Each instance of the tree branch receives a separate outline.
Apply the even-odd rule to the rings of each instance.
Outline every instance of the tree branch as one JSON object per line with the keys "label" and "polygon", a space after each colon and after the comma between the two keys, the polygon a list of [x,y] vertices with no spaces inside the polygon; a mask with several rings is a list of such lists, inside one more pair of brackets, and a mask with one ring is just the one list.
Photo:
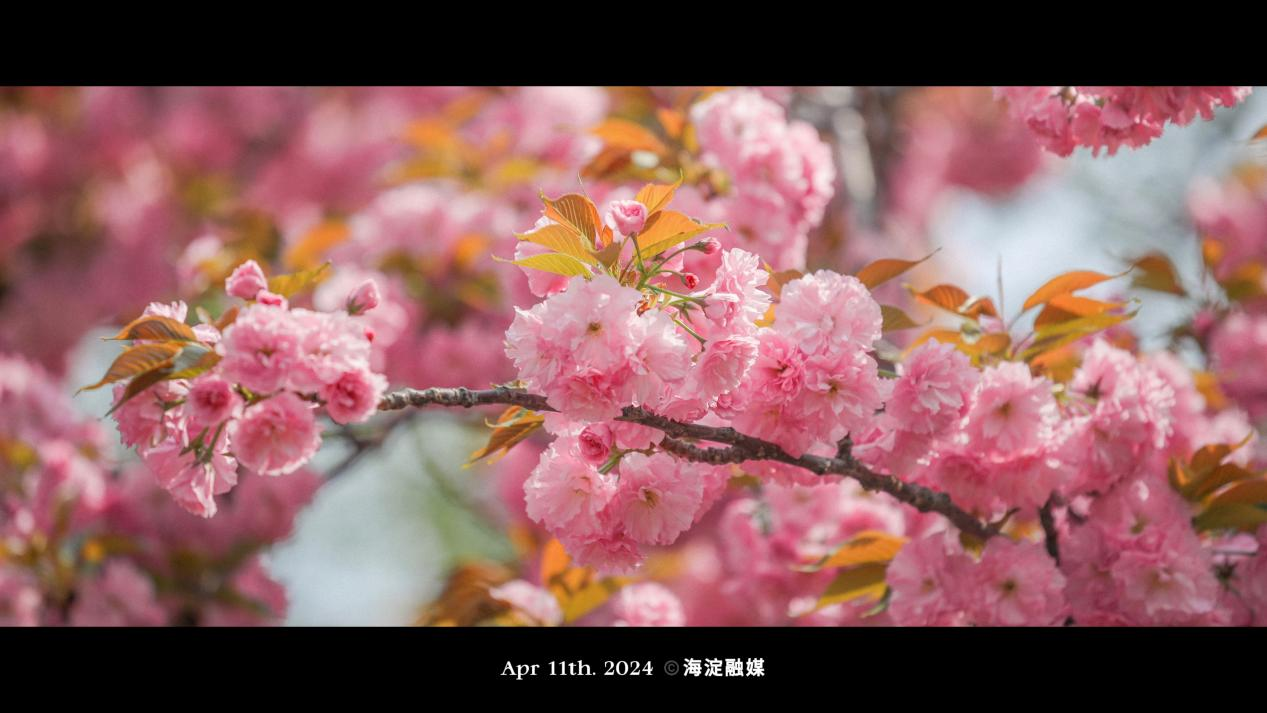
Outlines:
{"label": "tree branch", "polygon": [[[617,420],[648,426],[664,432],[667,436],[660,445],[664,450],[687,460],[713,464],[737,463],[766,460],[779,462],[803,468],[819,475],[838,475],[854,479],[867,490],[883,492],[923,512],[935,512],[945,517],[960,530],[985,540],[999,533],[997,528],[986,524],[954,504],[946,494],[887,475],[876,473],[857,461],[843,441],[835,458],[806,454],[798,457],[790,455],[777,444],[743,434],[730,427],[715,427],[676,421],[636,406],[626,406]],[[516,405],[536,411],[556,411],[543,396],[515,388],[501,386],[483,390],[474,390],[463,387],[453,388],[405,389],[385,394],[378,409],[387,411],[436,405],[468,408],[484,405]],[[724,444],[722,448],[702,447],[680,439],[689,439]]]}

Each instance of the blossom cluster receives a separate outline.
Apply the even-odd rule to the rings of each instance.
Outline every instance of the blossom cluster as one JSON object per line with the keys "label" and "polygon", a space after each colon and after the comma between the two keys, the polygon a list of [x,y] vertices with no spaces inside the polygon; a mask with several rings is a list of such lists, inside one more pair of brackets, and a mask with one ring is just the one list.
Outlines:
{"label": "blossom cluster", "polygon": [[4,486],[0,502],[0,625],[142,626],[188,624],[240,626],[279,622],[286,612],[286,595],[281,585],[269,576],[259,556],[266,546],[289,536],[296,514],[311,498],[321,478],[305,470],[284,479],[250,479],[214,520],[193,519],[164,494],[147,467],[136,462],[117,471],[107,455],[110,445],[99,422],[77,415],[66,393],[41,369],[17,357],[0,357],[0,481]]}
{"label": "blossom cluster", "polygon": [[[237,483],[239,464],[260,476],[280,476],[302,468],[321,446],[321,432],[315,414],[320,406],[336,424],[364,422],[375,410],[386,385],[385,378],[371,370],[369,359],[373,332],[357,317],[379,304],[378,290],[373,282],[365,282],[348,296],[343,312],[322,312],[290,307],[286,298],[269,291],[263,272],[252,260],[237,268],[225,283],[229,295],[250,301],[222,331],[205,323],[193,329],[198,341],[219,356],[215,367],[190,378],[167,379],[132,395],[124,384],[115,385],[116,408],[113,414],[124,442],[134,447],[160,483],[188,512],[211,518],[217,511],[216,496],[229,492]],[[145,313],[183,324],[188,312],[184,303],[152,304]]]}
{"label": "blossom cluster", "polygon": [[996,94],[1007,101],[1010,114],[1017,120],[1025,123],[1046,149],[1060,156],[1069,156],[1078,145],[1091,148],[1094,155],[1105,149],[1111,156],[1122,146],[1136,148],[1146,145],[1161,135],[1166,123],[1186,126],[1198,115],[1207,120],[1211,119],[1217,106],[1231,107],[1244,100],[1251,91],[1251,87],[997,87]]}

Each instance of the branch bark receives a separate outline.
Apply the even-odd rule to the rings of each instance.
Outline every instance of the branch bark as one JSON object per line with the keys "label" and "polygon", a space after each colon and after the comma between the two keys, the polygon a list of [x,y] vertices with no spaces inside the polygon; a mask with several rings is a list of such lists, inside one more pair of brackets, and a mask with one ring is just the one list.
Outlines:
{"label": "branch bark", "polygon": [[[983,522],[954,504],[947,494],[872,471],[853,457],[844,442],[835,457],[809,455],[793,456],[774,443],[743,434],[730,427],[715,427],[676,421],[636,406],[626,406],[617,420],[648,426],[667,434],[660,446],[665,450],[687,460],[713,464],[738,463],[763,460],[779,462],[803,468],[819,475],[837,475],[855,479],[865,490],[883,492],[923,512],[935,512],[945,517],[960,530],[983,540],[998,534],[998,528]],[[510,387],[502,386],[484,390],[464,388],[405,389],[385,394],[377,408],[386,411],[425,407],[433,405],[468,408],[484,405],[515,405],[536,411],[556,411],[541,395]],[[726,447],[701,446],[683,439],[721,444]]]}

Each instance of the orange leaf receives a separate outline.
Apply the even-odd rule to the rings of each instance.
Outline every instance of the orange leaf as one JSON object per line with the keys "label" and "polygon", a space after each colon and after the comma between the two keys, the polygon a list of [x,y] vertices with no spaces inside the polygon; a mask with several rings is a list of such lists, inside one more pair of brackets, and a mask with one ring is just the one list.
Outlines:
{"label": "orange leaf", "polygon": [[605,144],[632,151],[648,151],[659,155],[667,152],[667,148],[655,134],[641,125],[631,121],[617,118],[608,118],[590,131],[604,140]]}
{"label": "orange leaf", "polygon": [[676,190],[681,184],[683,180],[680,176],[677,181],[671,185],[653,184],[648,184],[638,191],[635,200],[646,206],[648,217],[667,207],[672,200]]}
{"label": "orange leaf", "polygon": [[504,411],[485,445],[471,454],[466,464],[467,467],[483,458],[496,454],[490,462],[494,462],[507,453],[516,445],[524,440],[543,425],[544,417],[532,411],[516,407],[512,407]]}
{"label": "orange leaf", "polygon": [[182,351],[182,345],[170,343],[144,343],[128,347],[116,358],[103,378],[95,384],[81,388],[80,391],[93,390],[102,386],[139,375],[149,371],[171,365],[176,355]]}
{"label": "orange leaf", "polygon": [[338,220],[325,220],[308,231],[286,251],[285,264],[292,270],[309,269],[319,264],[327,251],[345,241],[350,235],[350,230],[347,224]]}
{"label": "orange leaf", "polygon": [[549,585],[552,579],[566,571],[570,565],[571,559],[561,543],[557,538],[553,538],[542,547],[540,570],[540,581],[543,586]]}
{"label": "orange leaf", "polygon": [[542,193],[540,197],[544,204],[546,217],[571,229],[594,244],[601,222],[596,206],[585,196],[578,194],[567,194],[557,199],[551,200]]}
{"label": "orange leaf", "polygon": [[686,121],[686,117],[682,112],[660,106],[656,111],[656,115],[658,120],[668,136],[673,139],[679,138],[682,134]]}
{"label": "orange leaf", "polygon": [[1058,295],[1066,294],[1093,286],[1107,280],[1122,276],[1126,272],[1116,275],[1109,275],[1092,271],[1071,271],[1058,276],[1049,281],[1032,294],[1023,305],[1023,310],[1028,310],[1037,305],[1046,303]]}
{"label": "orange leaf", "polygon": [[866,530],[858,533],[842,545],[832,554],[824,558],[809,569],[816,570],[828,568],[849,567],[857,565],[889,562],[909,539],[876,530]]}
{"label": "orange leaf", "polygon": [[648,259],[709,230],[724,227],[720,224],[702,224],[679,212],[666,210],[661,210],[650,217],[637,237],[636,242],[643,259]]}
{"label": "orange leaf", "polygon": [[1234,483],[1211,498],[1208,504],[1209,507],[1235,503],[1257,505],[1267,504],[1267,479],[1260,477],[1252,479],[1245,479]]}
{"label": "orange leaf", "polygon": [[961,288],[947,284],[942,284],[921,292],[913,292],[914,296],[918,301],[953,312],[958,314],[963,306],[969,301],[970,297],[968,293]]}
{"label": "orange leaf", "polygon": [[830,584],[817,603],[814,610],[864,597],[878,599],[882,597],[887,586],[885,580],[886,564],[873,563],[842,570]]}
{"label": "orange leaf", "polygon": [[1121,307],[1121,303],[1110,303],[1069,294],[1062,294],[1054,297],[1049,301],[1034,322],[1035,328],[1050,324],[1068,321],[1073,319],[1102,313],[1114,308]]}
{"label": "orange leaf", "polygon": [[873,290],[880,285],[904,273],[932,257],[937,252],[935,251],[927,256],[918,260],[882,259],[877,260],[863,267],[856,273],[856,277],[869,289]]}

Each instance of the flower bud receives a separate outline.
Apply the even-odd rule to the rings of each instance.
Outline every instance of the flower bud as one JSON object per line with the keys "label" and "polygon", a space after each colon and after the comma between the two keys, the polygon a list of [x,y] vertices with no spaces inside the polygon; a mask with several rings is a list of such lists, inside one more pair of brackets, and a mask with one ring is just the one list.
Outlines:
{"label": "flower bud", "polygon": [[722,248],[721,243],[716,239],[710,237],[696,244],[697,247],[706,255],[714,255],[720,252]]}
{"label": "flower bud", "polygon": [[257,293],[267,289],[267,280],[260,266],[253,260],[248,260],[237,267],[226,281],[226,290],[229,295],[247,300],[254,299]]}
{"label": "flower bud", "polygon": [[373,279],[367,279],[350,294],[346,303],[347,312],[351,315],[357,315],[372,310],[380,304],[380,293],[376,283]]}
{"label": "flower bud", "polygon": [[607,216],[608,225],[623,235],[630,235],[639,231],[644,227],[647,217],[647,207],[636,200],[626,200],[624,201],[615,201],[610,205]]}

